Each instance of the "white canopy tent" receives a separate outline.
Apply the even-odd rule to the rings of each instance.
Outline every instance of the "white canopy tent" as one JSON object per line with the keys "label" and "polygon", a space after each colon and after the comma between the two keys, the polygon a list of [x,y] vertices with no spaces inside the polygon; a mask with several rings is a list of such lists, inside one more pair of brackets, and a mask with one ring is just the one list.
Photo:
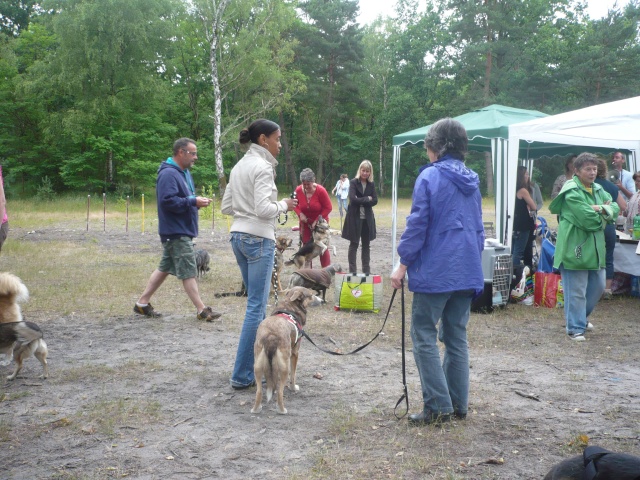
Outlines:
{"label": "white canopy tent", "polygon": [[[630,151],[627,168],[633,172],[639,170],[637,161],[640,150],[640,96],[617,101],[515,124],[509,126],[507,154],[507,193],[506,198],[510,199],[508,211],[513,212],[515,201],[517,167],[520,163],[519,153],[522,148],[521,142],[540,142],[591,147],[602,147]],[[496,231],[500,239],[509,243],[512,231],[512,222],[507,222],[506,235],[502,237],[505,226],[501,224],[501,216],[496,217]]]}

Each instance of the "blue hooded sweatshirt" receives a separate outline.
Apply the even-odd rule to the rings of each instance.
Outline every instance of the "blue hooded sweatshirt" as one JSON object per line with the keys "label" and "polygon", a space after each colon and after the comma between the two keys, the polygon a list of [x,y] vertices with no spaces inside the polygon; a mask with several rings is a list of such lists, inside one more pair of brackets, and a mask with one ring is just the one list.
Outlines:
{"label": "blue hooded sweatshirt", "polygon": [[166,161],[162,162],[158,170],[156,189],[159,224],[158,228],[161,241],[178,238],[184,236],[193,238],[198,236],[198,210],[196,203],[195,187],[189,170],[183,170],[169,157]]}
{"label": "blue hooded sweatshirt", "polygon": [[406,222],[406,228],[401,238],[398,248],[401,263],[407,267],[410,291],[424,293],[440,293],[472,289],[477,297],[485,289],[481,255],[484,248],[484,230],[482,220],[482,209],[478,175],[456,158],[446,155],[436,162],[427,165],[422,168],[414,186],[412,208]]}

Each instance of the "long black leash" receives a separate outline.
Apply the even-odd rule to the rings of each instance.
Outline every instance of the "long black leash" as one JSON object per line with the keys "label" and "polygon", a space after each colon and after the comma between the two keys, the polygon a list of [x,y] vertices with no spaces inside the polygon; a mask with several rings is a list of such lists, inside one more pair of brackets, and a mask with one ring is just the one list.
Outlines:
{"label": "long black leash", "polygon": [[396,291],[394,289],[391,299],[384,321],[380,329],[372,339],[365,344],[358,347],[354,350],[350,352],[346,353],[342,353],[325,349],[317,345],[307,334],[303,329],[300,334],[309,341],[313,345],[320,350],[326,353],[333,355],[351,355],[356,353],[360,351],[366,347],[374,341],[380,334],[383,330],[387,321],[395,297]]}
{"label": "long black leash", "polygon": [[[405,340],[405,307],[404,282],[403,280],[401,290],[402,329],[401,339],[402,357],[402,372],[403,394],[394,407],[394,414],[397,419],[401,419],[408,414],[409,408],[409,402],[406,378]],[[299,333],[313,345],[320,350],[331,355],[352,355],[362,350],[374,341],[380,334],[383,330],[385,326],[390,313],[391,308],[393,304],[397,290],[394,289],[384,321],[380,329],[371,340],[352,351],[347,353],[341,353],[325,349],[317,345],[308,335],[303,329]],[[406,409],[404,413],[400,417],[396,412],[403,400],[405,401]]]}
{"label": "long black leash", "polygon": [[[402,318],[401,339],[402,361],[402,372],[403,394],[397,402],[394,408],[394,416],[399,420],[408,414],[409,408],[409,402],[406,378],[406,369],[405,346],[405,306],[404,285],[404,281],[403,279],[401,289],[401,302]],[[396,411],[403,400],[405,400],[406,411],[399,417]]]}

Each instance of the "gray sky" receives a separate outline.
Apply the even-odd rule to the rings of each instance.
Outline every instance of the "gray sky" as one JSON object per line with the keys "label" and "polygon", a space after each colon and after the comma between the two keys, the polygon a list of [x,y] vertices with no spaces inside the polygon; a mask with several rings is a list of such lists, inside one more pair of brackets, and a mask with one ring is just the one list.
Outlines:
{"label": "gray sky", "polygon": [[[360,0],[360,13],[359,20],[361,24],[372,22],[378,15],[392,15],[396,1],[394,0]],[[608,9],[614,5],[615,0],[587,0],[588,8],[587,12],[591,18],[601,18],[606,15]],[[619,8],[629,2],[628,0],[616,0]]]}

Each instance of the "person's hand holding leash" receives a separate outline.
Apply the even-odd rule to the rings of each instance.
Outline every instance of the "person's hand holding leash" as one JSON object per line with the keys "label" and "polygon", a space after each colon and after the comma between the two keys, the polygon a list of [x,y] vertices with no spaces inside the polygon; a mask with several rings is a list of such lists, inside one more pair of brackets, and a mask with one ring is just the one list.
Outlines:
{"label": "person's hand holding leash", "polygon": [[391,284],[394,289],[398,289],[402,288],[402,285],[405,278],[406,274],[407,267],[403,264],[399,264],[393,272],[391,276]]}

